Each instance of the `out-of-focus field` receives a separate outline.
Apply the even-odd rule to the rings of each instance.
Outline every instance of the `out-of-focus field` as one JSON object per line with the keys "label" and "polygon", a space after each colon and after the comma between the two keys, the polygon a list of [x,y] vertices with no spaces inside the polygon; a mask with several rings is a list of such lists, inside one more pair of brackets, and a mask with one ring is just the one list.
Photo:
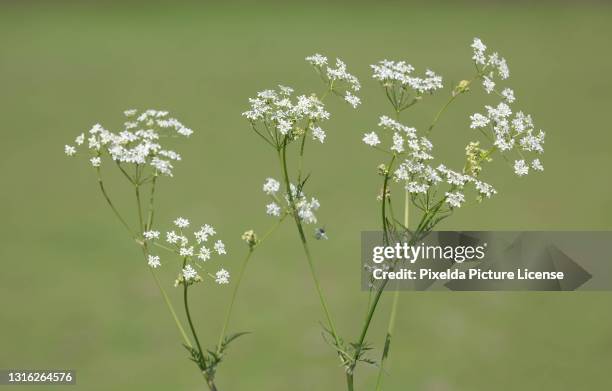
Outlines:
{"label": "out-of-focus field", "polygon": [[[0,127],[2,135],[0,202],[0,368],[75,368],[79,390],[203,390],[201,378],[186,358],[177,333],[135,245],[125,235],[97,192],[95,175],[84,159],[70,160],[63,155],[63,145],[96,122],[116,130],[125,108],[166,108],[197,132],[177,148],[183,156],[173,179],[161,181],[159,223],[179,215],[215,225],[231,251],[226,263],[233,271],[246,251],[239,235],[250,227],[262,233],[272,222],[264,216],[263,178],[278,175],[275,157],[251,131],[241,115],[254,92],[282,83],[305,92],[322,88],[303,58],[315,52],[341,57],[363,81],[363,106],[356,113],[343,104],[331,103],[328,143],[309,149],[310,189],[323,202],[319,216],[331,239],[313,245],[323,285],[342,334],[355,339],[362,320],[366,297],[359,289],[359,230],[378,228],[376,167],[382,157],[362,145],[361,134],[375,127],[378,115],[388,112],[380,90],[370,76],[368,65],[382,58],[406,59],[419,69],[429,67],[445,76],[447,86],[472,75],[470,41],[476,35],[508,58],[519,107],[533,114],[537,125],[547,130],[545,173],[518,179],[499,161],[489,179],[499,189],[499,196],[480,205],[468,204],[443,225],[450,229],[611,229],[612,211],[610,108],[612,104],[611,9],[600,5],[454,4],[434,6],[399,4],[244,4],[231,6],[181,5],[72,5],[15,2],[0,4]],[[612,296],[608,293],[425,293],[403,293],[386,390],[464,391],[485,390],[612,390]],[[294,228],[287,224],[255,254],[241,292],[231,329],[254,331],[233,345],[217,376],[220,390],[343,390],[343,375],[332,352],[319,335],[322,316]],[[481,109],[487,98],[478,92],[461,98],[436,127],[436,153],[458,163],[471,136],[468,115]],[[208,286],[194,288],[195,317],[207,346],[215,342],[230,289]],[[403,119],[415,127],[425,127],[446,98],[441,93],[418,106]],[[110,190],[124,211],[134,211],[130,191],[118,177],[111,177]],[[368,340],[381,347],[389,309],[387,297]],[[358,373],[359,390],[372,390],[376,370],[363,367]],[[170,290],[175,271],[165,268],[162,277]]]}

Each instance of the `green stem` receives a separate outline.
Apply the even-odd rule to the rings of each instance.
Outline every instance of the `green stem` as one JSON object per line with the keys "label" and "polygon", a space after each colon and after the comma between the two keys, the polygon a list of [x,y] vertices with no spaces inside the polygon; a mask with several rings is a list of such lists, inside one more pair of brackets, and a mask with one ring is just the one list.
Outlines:
{"label": "green stem", "polygon": [[154,279],[157,286],[162,294],[164,300],[168,308],[183,339],[186,346],[192,349],[192,345],[171,303],[169,297],[164,289],[161,284],[154,270],[150,269],[152,275]]}
{"label": "green stem", "polygon": [[298,181],[297,179],[298,184],[301,183],[302,173],[302,169],[304,152],[306,141],[306,135],[307,129],[305,129],[305,132],[303,136],[302,136],[300,148],[298,164]]}
{"label": "green stem", "polygon": [[125,170],[117,160],[116,163],[116,164],[119,169],[127,180],[134,185],[135,181]]}
{"label": "green stem", "polygon": [[229,306],[227,310],[217,346],[217,354],[220,354],[223,341],[226,334],[236,297],[245,271],[248,263],[256,247],[262,243],[282,222],[286,216],[285,215],[279,219],[276,224],[269,229],[259,240],[256,244],[250,247],[248,252],[240,267],[236,283],[232,292]]}
{"label": "green stem", "polygon": [[394,328],[397,309],[399,298],[399,290],[397,287],[394,292],[391,312],[386,336],[378,374],[377,379],[375,391],[380,391],[382,386],[382,381],[384,372],[385,364],[388,358]]}
{"label": "green stem", "polygon": [[387,199],[386,195],[388,187],[390,175],[396,157],[395,153],[391,159],[386,169],[383,185],[382,194],[382,203],[381,212],[383,231],[383,240],[388,243],[388,237],[387,233],[388,229],[387,226],[386,209]]}
{"label": "green stem", "polygon": [[449,100],[447,102],[438,112],[434,118],[433,122],[431,124],[427,130],[425,134],[427,136],[433,129],[435,127],[441,116],[446,110],[449,106],[456,98],[459,94],[453,94]]}
{"label": "green stem", "polygon": [[347,390],[349,391],[353,391],[354,389],[354,380],[353,375],[352,373],[348,373],[346,374]]}
{"label": "green stem", "polygon": [[184,290],[183,295],[184,305],[185,311],[189,326],[193,336],[196,343],[196,347],[197,347],[201,357],[205,357],[202,350],[200,342],[191,317],[188,300],[188,284],[186,280],[183,281]]}
{"label": "green stem", "polygon": [[[388,359],[394,329],[397,310],[399,299],[399,286],[396,286],[393,296],[390,318],[389,321],[382,354],[380,364],[375,390],[380,391],[382,386],[383,375],[385,371],[385,364]],[[405,189],[404,208],[404,219],[403,223],[407,231],[409,228],[410,193]]]}
{"label": "green stem", "polygon": [[217,345],[216,353],[220,355],[223,343],[223,342],[230,319],[237,294],[240,285],[245,271],[248,263],[253,253],[254,248],[250,246],[247,254],[240,266],[238,276],[235,284],[232,293],[229,306],[226,313],[222,328]]}
{"label": "green stem", "polygon": [[137,238],[133,231],[127,223],[123,218],[114,205],[107,193],[101,176],[101,171],[99,166],[96,169],[99,187],[107,203],[110,207],[117,218],[128,232],[133,239]]}
{"label": "green stem", "polygon": [[293,195],[291,189],[287,166],[286,150],[287,144],[287,139],[285,138],[280,152],[281,164],[287,193],[289,198],[289,202],[305,255],[307,259],[311,275],[325,316],[332,335],[337,346],[340,347],[341,343],[332,319],[317,276],[316,270],[304,232],[300,218],[298,214]]}
{"label": "green stem", "polygon": [[143,231],[144,233],[144,223],[145,225],[143,218],[142,205],[140,195],[140,185],[135,185],[135,192],[137,203],[138,214],[139,220],[139,224],[141,235]]}
{"label": "green stem", "polygon": [[[191,317],[188,300],[188,283],[185,279],[183,282],[184,290],[183,298],[185,311],[189,326],[196,344],[201,359],[203,360],[205,356],[204,355],[198,336]],[[205,380],[208,386],[211,391],[217,391],[213,376],[206,373],[206,368],[203,368],[202,372]],[[186,257],[183,263],[183,268],[186,263]]]}
{"label": "green stem", "polygon": [[149,201],[148,215],[145,226],[145,230],[150,230],[152,227],[154,219],[154,200],[156,185],[157,175],[154,175],[152,181],[151,185],[151,189]]}

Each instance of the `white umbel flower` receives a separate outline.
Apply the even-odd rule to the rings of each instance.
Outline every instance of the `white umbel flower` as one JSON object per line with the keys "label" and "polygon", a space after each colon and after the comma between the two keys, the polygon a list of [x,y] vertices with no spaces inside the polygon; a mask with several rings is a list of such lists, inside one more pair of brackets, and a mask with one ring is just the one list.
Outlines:
{"label": "white umbel flower", "polygon": [[269,195],[272,195],[279,191],[280,187],[280,182],[279,182],[273,178],[267,178],[263,186],[263,192]]}
{"label": "white umbel flower", "polygon": [[157,268],[157,267],[161,266],[160,257],[158,256],[152,255],[148,255],[147,259],[148,261],[148,265],[153,268]]}
{"label": "white umbel flower", "polygon": [[175,225],[179,228],[185,228],[189,227],[190,223],[188,219],[182,217],[178,217],[174,222]]}
{"label": "white umbel flower", "polygon": [[190,257],[194,255],[194,250],[193,246],[189,246],[191,247],[181,247],[179,250],[179,255],[183,257]]}
{"label": "white umbel flower", "polygon": [[501,93],[501,95],[505,98],[506,102],[511,103],[513,103],[515,100],[514,91],[510,88],[505,88]]}
{"label": "white umbel flower", "polygon": [[531,166],[534,170],[539,171],[543,171],[544,169],[543,165],[542,164],[539,159],[535,158],[531,163]]}
{"label": "white umbel flower", "polygon": [[327,65],[328,61],[327,57],[324,56],[320,54],[316,53],[315,55],[309,56],[305,58],[307,62],[314,66],[321,67]]}
{"label": "white umbel flower", "polygon": [[190,265],[188,264],[183,268],[182,273],[185,280],[188,281],[195,279],[198,275],[197,271]]}
{"label": "white umbel flower", "polygon": [[378,136],[375,132],[365,133],[363,138],[364,139],[362,139],[364,143],[371,146],[375,146],[381,143],[381,142]]}
{"label": "white umbel flower", "polygon": [[161,232],[157,231],[149,230],[151,231],[147,231],[143,232],[143,237],[147,240],[159,239],[160,235],[160,233]]}
{"label": "white umbel flower", "polygon": [[489,123],[491,121],[487,117],[479,113],[476,113],[470,116],[471,122],[470,128],[474,129],[486,127]]}
{"label": "white umbel flower", "polygon": [[321,129],[321,127],[315,126],[311,126],[312,135],[313,139],[318,141],[322,143],[324,143],[325,137],[326,139],[326,134],[324,130]]}
{"label": "white umbel flower", "polygon": [[211,250],[204,246],[202,246],[197,256],[199,260],[206,261],[210,259],[211,259],[212,254]]}
{"label": "white umbel flower", "polygon": [[218,255],[225,255],[226,253],[225,245],[224,244],[221,240],[217,240],[214,245],[214,248]]}
{"label": "white umbel flower", "polygon": [[463,194],[459,192],[446,192],[445,194],[446,198],[446,202],[453,208],[456,208],[461,207],[462,203],[466,200]]}
{"label": "white umbel flower", "polygon": [[91,165],[96,168],[101,166],[101,158],[99,157],[92,157],[90,160]]}
{"label": "white umbel flower", "polygon": [[229,272],[224,269],[220,269],[217,273],[216,271],[215,279],[216,283],[221,285],[222,284],[228,284],[230,276]]}
{"label": "white umbel flower", "polygon": [[273,202],[267,205],[266,206],[266,212],[268,215],[277,217],[280,216],[281,212],[281,209],[279,205]]}
{"label": "white umbel flower", "polygon": [[213,227],[207,224],[205,224],[205,225],[201,227],[199,231],[194,232],[194,236],[195,236],[198,243],[206,242],[210,236],[212,236],[216,234],[216,232]]}
{"label": "white umbel flower", "polygon": [[75,142],[77,145],[81,145],[83,144],[85,140],[85,136],[84,133],[81,133],[80,135],[76,137]]}
{"label": "white umbel flower", "polygon": [[419,77],[412,74],[414,67],[404,61],[397,61],[383,60],[371,66],[373,73],[373,78],[379,81],[385,87],[389,87],[396,86],[404,89],[411,88],[421,95],[427,93],[433,93],[434,91],[443,87],[442,81],[442,77],[438,75],[434,72],[428,69],[425,73],[425,77]]}
{"label": "white umbel flower", "polygon": [[349,103],[353,108],[357,108],[361,102],[360,98],[354,95],[349,91],[347,91],[345,95],[345,101]]}
{"label": "white umbel flower", "polygon": [[[75,139],[75,143],[82,148],[87,148],[95,156],[89,160],[94,167],[99,167],[102,155],[107,155],[114,161],[122,165],[135,164],[144,168],[149,167],[157,174],[172,176],[172,167],[171,160],[180,160],[180,155],[173,151],[163,148],[160,142],[161,138],[175,135],[188,136],[194,132],[174,118],[169,117],[167,111],[149,109],[139,113],[129,109],[129,120],[125,122],[122,130],[117,132],[107,130],[99,124],[95,124],[89,131],[87,135],[81,134]],[[65,151],[70,157],[76,153],[76,148],[68,145]]]}
{"label": "white umbel flower", "polygon": [[73,146],[69,145],[65,145],[64,148],[64,153],[68,156],[74,156],[76,153],[76,148]]}
{"label": "white umbel flower", "polygon": [[516,160],[514,164],[514,170],[516,175],[520,176],[524,176],[528,174],[529,172],[529,167],[524,160],[520,159],[522,160]]}
{"label": "white umbel flower", "polygon": [[474,38],[473,42],[471,46],[473,49],[473,56],[472,58],[476,64],[483,65],[485,64],[485,52],[487,47],[486,46],[479,38]]}
{"label": "white umbel flower", "polygon": [[170,231],[166,233],[166,241],[170,244],[174,244],[178,243],[181,238],[180,236],[175,233],[177,232],[171,231]]}
{"label": "white umbel flower", "polygon": [[494,91],[496,85],[494,81],[489,78],[490,77],[485,76],[483,79],[482,84],[486,92],[489,94]]}

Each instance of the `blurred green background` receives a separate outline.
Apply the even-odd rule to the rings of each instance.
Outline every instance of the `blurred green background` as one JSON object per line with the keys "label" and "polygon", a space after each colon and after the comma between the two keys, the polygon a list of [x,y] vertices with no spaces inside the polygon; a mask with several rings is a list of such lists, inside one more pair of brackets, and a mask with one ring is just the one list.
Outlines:
{"label": "blurred green background", "polygon": [[[178,335],[136,247],[123,232],[98,193],[94,174],[85,159],[71,160],[63,155],[63,145],[96,122],[115,130],[122,122],[122,110],[134,107],[167,109],[197,133],[176,149],[184,155],[171,180],[163,180],[159,190],[159,228],[178,215],[215,225],[231,252],[225,263],[232,272],[247,249],[238,237],[249,227],[261,233],[272,223],[264,214],[263,178],[278,175],[275,158],[240,116],[254,92],[282,83],[303,91],[321,91],[320,83],[303,58],[315,52],[344,59],[363,82],[363,106],[356,112],[335,101],[328,106],[334,117],[327,123],[328,143],[309,149],[310,189],[322,202],[319,218],[329,231],[330,241],[314,243],[314,251],[330,305],[342,334],[355,340],[365,308],[365,295],[359,288],[359,231],[378,228],[376,167],[382,157],[362,145],[361,137],[388,108],[367,66],[381,58],[406,59],[422,71],[427,66],[444,75],[447,86],[472,74],[470,42],[475,35],[508,59],[518,107],[533,114],[537,125],[547,131],[545,173],[518,179],[499,161],[487,179],[497,187],[500,195],[480,205],[469,203],[442,226],[449,229],[610,230],[612,196],[609,113],[612,102],[611,8],[603,4],[479,2],[416,3],[239,3],[235,4],[115,2],[103,3],[1,2],[0,7],[1,207],[0,242],[0,368],[76,368],[79,390],[197,390],[205,387],[180,344]],[[483,293],[403,292],[386,390],[458,391],[463,390],[612,390],[612,318],[610,293]],[[234,343],[218,374],[219,390],[342,390],[344,379],[333,352],[319,337],[322,316],[293,225],[285,224],[255,255],[242,287],[231,329],[255,332]],[[468,116],[490,101],[478,91],[458,99],[436,128],[436,155],[458,163],[470,134]],[[193,290],[195,318],[206,346],[215,343],[230,289],[207,285]],[[440,92],[404,116],[404,122],[423,128],[447,97]],[[134,211],[129,187],[114,175],[108,187],[124,212]],[[381,347],[388,314],[387,296],[368,340]],[[357,380],[360,390],[372,390],[375,369],[361,368]],[[175,271],[166,268],[161,274],[170,290]]]}

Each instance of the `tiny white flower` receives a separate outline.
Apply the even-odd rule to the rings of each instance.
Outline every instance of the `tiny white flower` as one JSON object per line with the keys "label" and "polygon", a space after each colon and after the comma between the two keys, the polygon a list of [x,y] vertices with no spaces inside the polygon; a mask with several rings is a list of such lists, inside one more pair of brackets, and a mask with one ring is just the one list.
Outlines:
{"label": "tiny white flower", "polygon": [[498,72],[501,78],[503,79],[507,79],[510,75],[509,69],[506,61],[504,58],[500,58],[502,59],[498,62]]}
{"label": "tiny white flower", "polygon": [[321,67],[327,64],[327,57],[323,56],[320,54],[316,53],[316,54],[306,57],[306,61],[315,66]]}
{"label": "tiny white flower", "polygon": [[280,183],[276,180],[272,178],[267,178],[266,181],[263,186],[263,190],[266,194],[271,195],[275,194],[280,188]]}
{"label": "tiny white flower", "polygon": [[65,145],[64,150],[65,154],[68,156],[72,156],[76,154],[76,148],[70,145]]}
{"label": "tiny white flower", "polygon": [[290,121],[284,119],[280,119],[279,121],[278,119],[278,123],[277,127],[280,133],[284,135],[288,134],[291,130],[293,125]]}
{"label": "tiny white flower", "polygon": [[429,185],[412,181],[410,183],[409,181],[405,187],[405,188],[408,192],[413,194],[426,193],[429,187]]}
{"label": "tiny white flower", "polygon": [[179,251],[179,255],[183,257],[193,256],[194,252],[193,246],[189,246],[191,247],[181,247]]}
{"label": "tiny white flower", "polygon": [[478,51],[483,52],[486,50],[486,45],[478,38],[474,38],[471,46],[474,50]]}
{"label": "tiny white flower", "polygon": [[493,81],[493,80],[486,76],[483,79],[482,84],[486,92],[490,94],[494,89],[496,84]]}
{"label": "tiny white flower", "polygon": [[476,113],[472,115],[471,114],[470,118],[472,122],[471,123],[470,128],[474,129],[486,127],[489,123],[491,121],[487,117],[481,114],[477,113]]}
{"label": "tiny white flower", "polygon": [[529,167],[524,160],[516,160],[514,164],[514,170],[516,174],[516,175],[521,176],[527,175],[529,171]]}
{"label": "tiny white flower", "polygon": [[214,245],[214,248],[218,255],[225,255],[226,253],[225,245],[224,244],[221,240],[217,240]]}
{"label": "tiny white flower", "polygon": [[210,259],[212,255],[211,250],[204,246],[202,246],[198,255],[197,256],[200,260],[205,261],[209,260]]}
{"label": "tiny white flower", "polygon": [[150,163],[152,167],[154,167],[157,171],[163,175],[166,175],[171,177],[173,176],[172,172],[173,166],[170,162],[166,160],[160,159],[158,157],[154,157],[151,161]]}
{"label": "tiny white flower", "polygon": [[183,268],[182,273],[185,280],[188,281],[193,279],[197,277],[198,275],[197,271],[190,265],[188,264]]}
{"label": "tiny white flower", "polygon": [[535,158],[531,163],[531,166],[534,170],[539,171],[543,171],[544,169],[543,165],[542,164],[539,159]]}
{"label": "tiny white flower", "polygon": [[82,145],[84,143],[85,137],[84,133],[81,133],[77,138],[76,136],[75,143],[78,145]]}
{"label": "tiny white flower", "polygon": [[368,145],[373,146],[380,144],[380,140],[378,136],[375,132],[365,133],[362,140]]}
{"label": "tiny white flower", "polygon": [[314,140],[317,140],[323,144],[326,137],[326,132],[319,127],[317,126],[312,127],[311,125],[312,135],[312,136]]}
{"label": "tiny white flower", "polygon": [[489,199],[492,195],[497,194],[497,191],[490,185],[484,182],[478,181],[476,181],[474,185],[479,193],[481,195]]}
{"label": "tiny white flower", "polygon": [[171,231],[170,231],[166,233],[166,241],[171,244],[174,244],[178,242],[178,241],[182,238],[175,233],[177,232]]}
{"label": "tiny white flower", "polygon": [[151,230],[152,231],[147,231],[143,232],[143,235],[146,240],[158,239],[160,235],[160,232]]}
{"label": "tiny white flower", "polygon": [[347,91],[345,95],[345,101],[349,103],[353,108],[357,108],[358,105],[362,103],[361,102],[360,98],[354,95],[349,91]]}
{"label": "tiny white flower", "polygon": [[463,194],[459,192],[455,192],[451,193],[450,192],[446,192],[445,194],[446,198],[446,202],[453,208],[460,207],[465,200],[465,198]]}
{"label": "tiny white flower", "polygon": [[266,213],[271,216],[276,216],[276,217],[280,216],[281,210],[281,208],[275,203],[273,202],[267,205],[266,206]]}
{"label": "tiny white flower", "polygon": [[185,127],[179,127],[181,128],[177,129],[177,133],[186,137],[189,137],[192,133],[193,135],[193,130]]}
{"label": "tiny white flower", "polygon": [[99,157],[92,157],[90,160],[91,165],[94,167],[100,167],[101,163],[101,158]]}
{"label": "tiny white flower", "polygon": [[179,228],[187,228],[190,224],[189,220],[185,218],[179,217],[174,221],[174,224]]}
{"label": "tiny white flower", "polygon": [[158,267],[161,265],[159,256],[152,255],[148,255],[148,265],[153,268],[157,268]]}
{"label": "tiny white flower", "polygon": [[395,132],[393,136],[393,145],[390,150],[396,151],[398,153],[402,153],[404,150],[404,140],[399,133]]}
{"label": "tiny white flower", "polygon": [[209,236],[212,236],[216,234],[216,232],[213,227],[207,224],[205,224],[205,225],[201,227],[199,231],[195,232],[194,235],[195,236],[198,243],[201,243],[207,241]]}
{"label": "tiny white flower", "polygon": [[220,269],[217,273],[216,271],[216,277],[215,281],[219,284],[228,284],[230,275],[229,272],[224,269]]}
{"label": "tiny white flower", "polygon": [[508,103],[513,103],[515,100],[514,92],[513,90],[509,88],[505,88],[501,93],[502,95]]}

